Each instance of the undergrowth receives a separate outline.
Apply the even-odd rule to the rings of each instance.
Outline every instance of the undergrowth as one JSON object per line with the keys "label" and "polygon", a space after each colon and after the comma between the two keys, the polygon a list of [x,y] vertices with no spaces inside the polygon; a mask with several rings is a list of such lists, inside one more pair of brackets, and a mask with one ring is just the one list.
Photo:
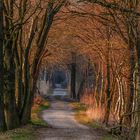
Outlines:
{"label": "undergrowth", "polygon": [[31,124],[18,128],[13,130],[7,131],[3,133],[0,133],[0,140],[34,140],[35,138],[35,129],[37,125],[38,127],[38,125],[43,127],[47,127],[48,126],[46,122],[41,119],[40,115],[41,115],[40,113],[44,110],[48,109],[49,105],[48,101],[45,100],[40,97],[36,97],[34,101],[34,104],[32,108],[31,120]]}
{"label": "undergrowth", "polygon": [[[99,130],[103,130],[104,132],[104,129],[101,124],[100,124],[93,120],[89,117],[88,118],[87,112],[86,114],[87,109],[86,105],[82,104],[78,102],[73,102],[75,103],[70,103],[70,105],[75,111],[75,118],[78,122],[87,126],[91,128]],[[100,140],[118,140],[117,138],[109,134],[107,134]]]}

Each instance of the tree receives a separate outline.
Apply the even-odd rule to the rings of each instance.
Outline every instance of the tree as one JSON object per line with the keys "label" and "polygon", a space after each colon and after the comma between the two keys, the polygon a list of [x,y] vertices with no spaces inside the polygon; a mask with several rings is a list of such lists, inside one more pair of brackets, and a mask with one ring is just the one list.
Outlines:
{"label": "tree", "polygon": [[[0,16],[1,14],[0,21],[0,29],[1,33],[0,40],[0,87],[1,90],[0,95],[0,108],[1,106],[0,115],[0,130],[5,129],[5,116],[6,118],[6,123],[7,129],[12,129],[17,127],[21,125],[29,123],[31,118],[31,110],[33,99],[35,92],[36,82],[38,75],[38,71],[39,67],[42,57],[43,51],[46,47],[48,35],[53,22],[54,17],[65,3],[65,0],[57,1],[52,0],[48,0],[45,5],[42,4],[43,2],[39,0],[37,1],[32,1],[31,3],[27,0],[21,0],[21,2],[10,0],[12,1],[0,1]],[[39,21],[42,17],[44,19]],[[4,4],[4,10],[2,9]],[[5,111],[6,117],[4,114]]]}
{"label": "tree", "polygon": [[3,41],[4,36],[3,29],[3,0],[0,0],[0,131],[2,131],[6,130],[5,116],[4,113],[4,94],[3,96],[4,90],[4,77],[3,62],[4,58],[3,57],[3,48],[4,50],[3,46],[4,48]]}
{"label": "tree", "polygon": [[71,95],[73,99],[76,99],[76,54],[73,52],[71,53],[72,61],[70,70],[71,74]]}

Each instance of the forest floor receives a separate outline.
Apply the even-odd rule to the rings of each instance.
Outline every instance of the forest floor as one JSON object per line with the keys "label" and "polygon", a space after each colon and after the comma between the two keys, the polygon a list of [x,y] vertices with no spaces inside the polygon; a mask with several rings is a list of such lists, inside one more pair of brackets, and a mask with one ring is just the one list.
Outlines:
{"label": "forest floor", "polygon": [[[79,103],[71,101],[69,98],[65,97],[65,91],[60,91],[56,90],[54,92],[55,96],[50,96],[49,99],[49,104],[47,99],[42,105],[37,105],[33,106],[32,115],[32,122],[31,124],[14,130],[8,131],[5,133],[0,134],[0,140],[119,140],[115,137],[114,137],[107,132],[103,127],[89,119],[84,112],[85,108],[84,106]],[[57,92],[58,94],[60,96],[57,96]],[[61,97],[61,92],[62,92],[62,96]]]}
{"label": "forest floor", "polygon": [[[37,139],[38,140],[118,140],[112,136],[105,130],[101,127],[96,125],[89,126],[87,122],[87,126],[84,122],[84,124],[78,123],[81,122],[81,119],[79,119],[81,116],[79,117],[77,111],[75,111],[74,107],[76,103],[70,102],[65,100],[51,99],[49,109],[43,111],[41,115],[43,120],[46,122],[47,122],[48,126],[47,128],[41,127],[37,129],[36,128],[36,132],[35,136]],[[86,116],[82,116],[83,117],[81,118],[86,118]]]}

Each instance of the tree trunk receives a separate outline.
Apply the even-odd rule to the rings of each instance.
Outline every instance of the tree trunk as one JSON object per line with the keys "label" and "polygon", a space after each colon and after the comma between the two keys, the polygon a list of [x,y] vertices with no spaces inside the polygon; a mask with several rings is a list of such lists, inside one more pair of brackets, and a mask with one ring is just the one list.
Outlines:
{"label": "tree trunk", "polygon": [[4,111],[4,99],[3,94],[4,90],[3,89],[4,83],[4,79],[3,75],[4,75],[3,71],[4,73],[3,68],[3,39],[4,41],[3,34],[3,0],[0,0],[0,131],[4,131],[6,128],[5,118]]}
{"label": "tree trunk", "polygon": [[18,114],[20,114],[23,103],[23,99],[24,93],[23,95],[24,91],[23,87],[22,74],[22,59],[21,48],[20,49],[19,53],[20,52],[19,54],[18,51],[18,47],[20,47],[22,47],[17,45],[18,43],[17,44],[18,40],[18,36],[20,36],[20,33],[19,33],[14,37],[16,38],[15,41],[14,45],[16,46],[14,46],[15,50],[15,54],[14,52],[15,58],[14,56],[15,60],[15,67],[16,65],[15,70],[15,86],[16,100],[18,112]]}
{"label": "tree trunk", "polygon": [[28,105],[30,101],[30,95],[31,97],[30,93],[31,95],[30,91],[31,93],[31,89],[30,85],[31,86],[30,71],[28,59],[26,59],[27,61],[25,62],[24,71],[24,97],[23,104],[20,116],[21,120],[22,125],[23,124],[26,124],[30,122],[31,118],[30,115],[31,117],[31,106],[28,106]]}
{"label": "tree trunk", "polygon": [[76,99],[76,58],[75,54],[72,53],[72,58],[71,71],[71,97],[74,99]]}
{"label": "tree trunk", "polygon": [[15,82],[15,86],[16,90],[15,88],[16,92],[15,90],[16,94],[16,100],[17,104],[18,114],[20,114],[23,103],[23,97],[24,93],[22,79],[22,74],[20,66],[17,66],[16,64],[16,71]]}
{"label": "tree trunk", "polygon": [[134,46],[130,40],[129,45],[129,73],[128,86],[129,84],[128,89],[129,87],[127,98],[126,110],[126,114],[131,114],[129,115],[124,119],[126,120],[124,120],[127,125],[131,126],[132,121],[132,117],[131,113],[133,110],[133,106],[134,92],[135,94],[134,88],[135,90],[134,85],[134,80],[135,64],[136,64],[135,59],[135,52],[134,48],[135,50]]}
{"label": "tree trunk", "polygon": [[6,111],[5,109],[6,114],[6,118],[7,126],[8,129],[12,129],[18,127],[19,125],[19,120],[16,106],[15,91],[15,67],[13,53],[11,45],[12,45],[12,42],[9,42],[8,46],[6,46],[5,53],[5,61],[4,59],[5,67],[5,85],[6,83],[5,88],[5,103]]}
{"label": "tree trunk", "polygon": [[86,79],[85,81],[85,76],[80,83],[80,85],[78,90],[77,97],[78,101],[80,101],[81,96],[82,97],[85,83]]}
{"label": "tree trunk", "polygon": [[108,48],[107,61],[107,82],[106,95],[106,99],[105,114],[103,124],[104,122],[107,126],[108,124],[110,114],[111,102],[111,95],[110,84],[111,86],[110,81],[110,52],[109,54],[110,49],[109,51],[110,48]]}
{"label": "tree trunk", "polygon": [[137,140],[139,140],[140,138],[140,110],[139,112],[140,108],[140,35],[137,43],[137,49],[136,47],[137,51],[137,56],[138,70],[138,76],[137,74],[138,80],[138,89],[137,94],[138,92],[137,99],[137,107],[136,107],[138,111],[137,113],[138,119],[137,126],[136,139]]}

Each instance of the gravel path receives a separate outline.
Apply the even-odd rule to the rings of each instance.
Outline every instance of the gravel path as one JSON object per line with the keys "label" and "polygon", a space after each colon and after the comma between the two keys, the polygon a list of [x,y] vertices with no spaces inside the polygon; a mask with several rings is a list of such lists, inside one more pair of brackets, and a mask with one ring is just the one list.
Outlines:
{"label": "gravel path", "polygon": [[59,101],[55,101],[51,103],[51,108],[47,110],[43,111],[42,118],[50,125],[54,128],[70,129],[87,129],[89,128],[85,126],[78,123],[74,118],[74,112],[68,104],[67,102]]}
{"label": "gravel path", "polygon": [[[50,108],[42,112],[42,118],[47,122],[50,127],[46,128],[41,128],[37,129],[36,133],[38,140],[103,140],[103,137],[107,135],[108,134],[104,131],[100,129],[92,129],[84,125],[80,124],[75,120],[74,115],[75,112],[74,111],[70,106],[68,101],[70,101],[70,99],[68,97],[66,100],[65,96],[69,95],[68,94],[66,90],[59,88],[53,90],[53,93],[50,97],[49,95],[50,103],[51,103]],[[61,96],[59,97],[63,100],[56,100],[55,96]]]}
{"label": "gravel path", "polygon": [[48,128],[41,128],[37,130],[38,140],[102,140],[103,132],[100,130],[95,130],[88,127],[84,125],[80,124],[75,120],[74,116],[74,112],[71,107],[70,107],[68,102],[64,101],[57,100],[53,100],[52,99],[51,104],[49,109],[42,112],[42,118],[48,123],[50,127]]}

